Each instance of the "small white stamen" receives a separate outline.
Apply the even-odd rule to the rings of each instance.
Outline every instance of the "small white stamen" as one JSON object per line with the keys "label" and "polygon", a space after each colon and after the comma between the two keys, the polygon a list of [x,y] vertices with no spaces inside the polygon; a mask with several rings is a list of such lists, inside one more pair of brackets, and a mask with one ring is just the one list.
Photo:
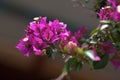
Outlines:
{"label": "small white stamen", "polygon": [[111,8],[111,6],[105,6],[107,7],[102,7],[102,9]]}
{"label": "small white stamen", "polygon": [[61,22],[59,24],[63,25],[65,23]]}
{"label": "small white stamen", "polygon": [[111,6],[106,6],[106,8],[111,8]]}
{"label": "small white stamen", "polygon": [[22,40],[25,41],[25,42],[29,40],[28,39],[27,37]]}
{"label": "small white stamen", "polygon": [[36,21],[40,20],[39,19],[39,17],[34,17],[33,19]]}
{"label": "small white stamen", "polygon": [[117,8],[118,13],[120,13],[120,5],[118,5]]}

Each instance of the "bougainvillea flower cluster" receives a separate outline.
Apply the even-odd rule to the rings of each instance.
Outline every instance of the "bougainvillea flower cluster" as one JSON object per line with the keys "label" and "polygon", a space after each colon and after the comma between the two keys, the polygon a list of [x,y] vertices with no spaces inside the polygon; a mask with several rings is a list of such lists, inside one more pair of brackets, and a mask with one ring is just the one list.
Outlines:
{"label": "bougainvillea flower cluster", "polygon": [[98,27],[90,32],[90,34],[86,37],[88,38],[85,37],[88,32],[86,27],[85,26],[81,26],[77,31],[73,33],[69,30],[67,28],[67,24],[65,24],[57,19],[50,21],[47,22],[47,18],[45,17],[36,17],[28,26],[25,31],[26,33],[22,39],[20,41],[16,47],[20,51],[26,56],[28,56],[32,53],[34,53],[36,55],[47,55],[50,57],[54,57],[54,55],[55,53],[62,56],[61,57],[65,59],[65,65],[63,69],[63,72],[68,72],[72,70],[73,68],[75,71],[79,71],[82,67],[85,64],[89,64],[91,69],[99,69],[103,68],[107,65],[109,61],[116,67],[114,68],[119,68],[120,64],[120,0],[105,0],[107,4],[107,5],[101,7],[101,8],[97,14],[100,20]]}
{"label": "bougainvillea flower cluster", "polygon": [[112,15],[113,17],[113,12],[111,6],[106,6],[101,8],[99,13],[98,14],[101,20],[110,20],[111,18]]}
{"label": "bougainvillea flower cluster", "polygon": [[115,49],[110,41],[108,41],[106,42],[102,44],[101,44],[100,48],[101,47],[103,54],[111,54],[116,52],[116,49]]}
{"label": "bougainvillea flower cluster", "polygon": [[46,21],[46,17],[40,17],[36,20],[29,23],[31,24],[27,27],[26,31],[26,35],[25,36],[20,42],[17,46],[17,48],[27,56],[29,56],[29,54],[33,52],[37,55],[41,55],[43,50],[49,46],[49,45],[53,44],[57,41],[67,37],[68,35],[68,33],[66,27],[67,25],[61,22],[58,21],[60,20],[54,20],[53,22],[51,21],[47,23]]}
{"label": "bougainvillea flower cluster", "polygon": [[118,21],[120,21],[120,1],[118,0],[108,0],[108,3],[113,5],[111,6],[105,6],[101,8],[99,13],[98,14],[101,20],[108,20],[112,19],[117,22]]}

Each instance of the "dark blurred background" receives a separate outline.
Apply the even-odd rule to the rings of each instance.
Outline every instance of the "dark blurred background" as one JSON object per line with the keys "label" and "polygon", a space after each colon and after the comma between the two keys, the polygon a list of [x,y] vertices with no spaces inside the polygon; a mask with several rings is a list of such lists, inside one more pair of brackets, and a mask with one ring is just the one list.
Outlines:
{"label": "dark blurred background", "polygon": [[[88,27],[89,31],[93,30],[92,29],[97,27],[98,23],[98,19],[96,19],[95,13],[91,10],[95,0],[90,0],[89,4],[84,4],[91,9],[84,8],[74,0],[0,0],[0,80],[50,80],[58,76],[61,72],[64,62],[60,59],[55,60],[45,57],[47,56],[36,56],[32,55],[28,58],[26,57],[15,48],[16,45],[24,34],[24,30],[32,19],[37,16],[47,16],[49,20],[57,19],[68,24],[68,29],[72,30],[73,32],[77,30],[79,26],[84,25]],[[85,65],[83,69],[78,73],[72,72],[70,74],[71,80],[120,80],[120,69],[117,70],[116,71],[110,63],[105,69],[95,71],[91,71],[87,65]],[[84,0],[79,0],[82,1]]]}

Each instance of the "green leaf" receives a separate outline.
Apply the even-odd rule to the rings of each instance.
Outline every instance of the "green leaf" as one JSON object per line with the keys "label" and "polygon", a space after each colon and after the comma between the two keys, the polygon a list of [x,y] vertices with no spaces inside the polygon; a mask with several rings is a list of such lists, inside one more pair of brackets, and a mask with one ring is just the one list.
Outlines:
{"label": "green leaf", "polygon": [[111,21],[107,20],[100,20],[100,23],[107,24],[111,23]]}
{"label": "green leaf", "polygon": [[46,53],[48,56],[49,57],[53,56],[52,55],[52,50],[49,46],[47,49],[46,47]]}
{"label": "green leaf", "polygon": [[96,0],[96,4],[94,6],[96,12],[100,12],[98,11],[102,8],[100,7],[103,7],[107,5],[106,1],[107,2],[106,0]]}
{"label": "green leaf", "polygon": [[96,69],[102,69],[103,68],[107,66],[105,65],[107,65],[109,60],[109,56],[107,55],[102,55],[101,60],[99,61],[94,61],[93,64],[93,68]]}
{"label": "green leaf", "polygon": [[91,35],[100,31],[100,30],[101,29],[97,28],[93,30],[92,31],[90,34]]}
{"label": "green leaf", "polygon": [[81,39],[80,41],[79,39],[79,44],[83,45],[81,44],[85,43],[89,43],[90,42],[86,39]]}
{"label": "green leaf", "polygon": [[114,42],[114,40],[112,36],[113,35],[109,35],[109,39],[113,42]]}
{"label": "green leaf", "polygon": [[118,28],[119,33],[120,32],[120,28]]}
{"label": "green leaf", "polygon": [[63,69],[63,72],[69,72],[72,65],[76,60],[76,58],[74,57],[72,58],[70,58],[66,63]]}
{"label": "green leaf", "polygon": [[88,63],[90,67],[90,70],[93,70],[94,69],[93,65],[93,61],[92,60],[88,60]]}
{"label": "green leaf", "polygon": [[76,72],[79,72],[82,67],[82,63],[80,62],[76,62],[75,69]]}
{"label": "green leaf", "polygon": [[83,54],[84,52],[83,48],[81,48],[77,47],[76,50],[78,54]]}
{"label": "green leaf", "polygon": [[69,50],[67,46],[64,47],[64,52],[67,53],[69,52]]}
{"label": "green leaf", "polygon": [[119,49],[120,51],[120,42],[116,43],[114,45],[118,51]]}

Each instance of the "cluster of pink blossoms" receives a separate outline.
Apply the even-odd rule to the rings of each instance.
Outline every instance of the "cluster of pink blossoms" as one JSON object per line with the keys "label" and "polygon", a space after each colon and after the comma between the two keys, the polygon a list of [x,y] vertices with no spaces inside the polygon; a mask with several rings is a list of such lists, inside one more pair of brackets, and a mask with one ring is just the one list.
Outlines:
{"label": "cluster of pink blossoms", "polygon": [[111,6],[107,6],[103,7],[100,9],[100,13],[98,14],[101,20],[112,20],[112,19],[117,22],[118,21],[120,21],[120,0],[108,0],[108,3],[113,5]]}
{"label": "cluster of pink blossoms", "polygon": [[[111,23],[107,22],[109,23],[101,24],[102,29],[104,26],[104,31],[109,30],[107,31],[111,33],[106,35],[111,35],[111,38],[113,38],[111,41],[105,42],[106,43],[101,45],[102,51],[103,53],[108,54],[114,53],[114,55],[110,61],[111,61],[113,65],[117,68],[120,66],[120,58],[119,60],[120,56],[119,57],[120,53],[117,45],[117,47],[112,47],[114,43],[114,46],[118,44],[119,44],[119,36],[116,36],[120,34],[118,30],[120,28],[119,24],[120,20],[120,0],[107,0],[107,3],[110,5],[106,6],[105,6],[101,8],[99,13],[98,14],[99,17],[102,22],[102,20],[105,21],[111,21]],[[105,47],[107,48],[104,48]]]}
{"label": "cluster of pink blossoms", "polygon": [[26,31],[26,35],[25,36],[16,47],[27,56],[29,56],[29,54],[33,52],[37,55],[41,55],[45,48],[46,48],[50,45],[55,43],[56,41],[64,39],[68,36],[68,30],[67,32],[66,27],[67,25],[61,22],[58,21],[60,20],[55,20],[52,22],[51,20],[48,24],[46,21],[46,17],[38,17],[40,18],[36,18],[38,19],[29,23],[31,24],[27,27]]}
{"label": "cluster of pink blossoms", "polygon": [[[24,36],[20,41],[16,47],[17,49],[23,53],[24,53],[25,56],[29,56],[31,54],[29,53],[34,53],[36,55],[46,55],[50,56],[54,53],[58,53],[62,54],[67,61],[64,62],[66,62],[65,66],[65,70],[66,72],[70,71],[70,68],[73,67],[77,70],[80,70],[81,66],[85,63],[88,63],[92,69],[99,69],[103,68],[107,65],[108,61],[111,61],[113,65],[117,68],[120,66],[120,41],[119,37],[120,31],[120,0],[107,0],[107,3],[111,6],[106,6],[101,8],[99,13],[98,14],[98,15],[100,19],[100,23],[99,27],[92,31],[89,38],[87,39],[84,38],[84,37],[87,33],[88,32],[85,26],[80,27],[77,32],[73,33],[69,30],[66,29],[67,25],[57,19],[52,21],[47,22],[47,18],[45,17],[40,17],[34,18],[34,21],[30,22],[30,23],[26,30],[25,29],[26,33]],[[74,67],[73,65],[74,63]]]}
{"label": "cluster of pink blossoms", "polygon": [[[80,50],[84,50],[85,50],[84,46],[89,44],[78,43],[83,39],[84,36],[87,32],[87,30],[85,26],[80,27],[78,31],[73,34],[72,33],[72,32],[66,29],[67,25],[62,22],[59,22],[59,20],[49,21],[47,24],[46,17],[39,17],[34,19],[37,19],[33,21],[32,21],[25,31],[26,31],[25,37],[21,39],[21,40],[17,46],[15,47],[19,48],[17,49],[26,55],[24,56],[29,56],[32,52],[36,54],[34,55],[41,55],[46,53],[48,47],[52,47],[50,48],[54,47],[52,46],[56,47],[52,49],[56,49],[64,54],[67,54],[69,56],[75,56],[79,54],[81,54]],[[87,51],[86,50],[86,55],[81,55],[83,56],[87,56],[88,57],[94,61],[99,61],[101,57],[97,56],[96,50],[97,49],[93,48],[91,49],[92,53],[87,53]],[[85,52],[82,51],[82,54]]]}

